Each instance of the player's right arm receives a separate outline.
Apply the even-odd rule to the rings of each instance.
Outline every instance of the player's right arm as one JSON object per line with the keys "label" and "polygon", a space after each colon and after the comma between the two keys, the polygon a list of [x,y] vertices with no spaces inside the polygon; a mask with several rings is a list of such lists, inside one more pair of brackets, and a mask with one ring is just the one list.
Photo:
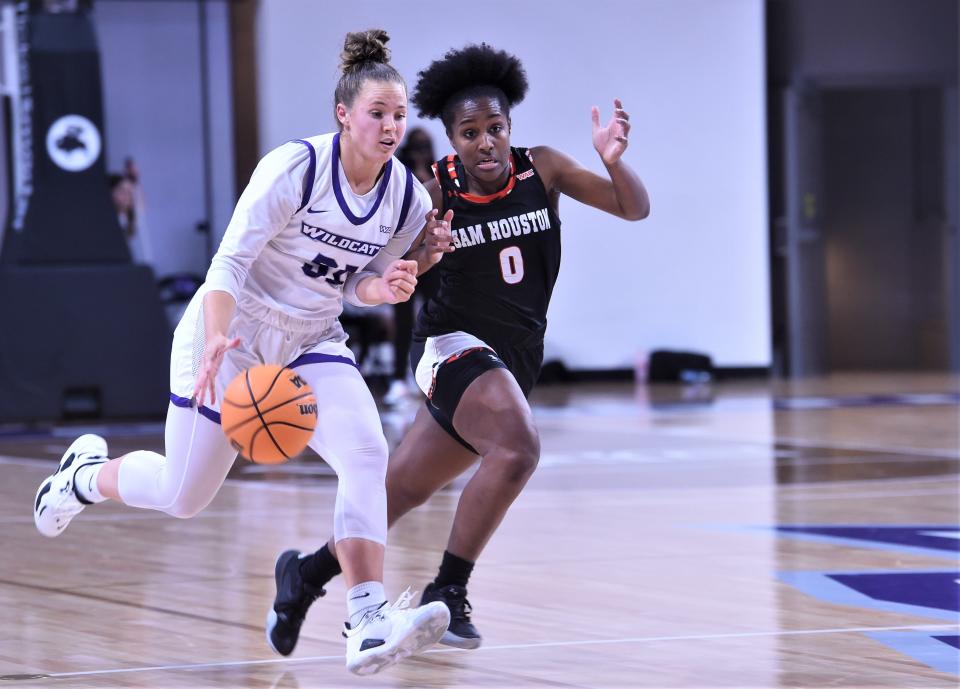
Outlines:
{"label": "player's right arm", "polygon": [[239,201],[206,277],[203,307],[205,335],[205,348],[195,384],[194,397],[198,405],[216,401],[215,380],[225,353],[240,344],[238,338],[231,340],[228,336],[237,301],[251,265],[269,241],[285,228],[301,202],[304,168],[309,153],[302,144],[288,143],[270,152],[260,161]]}
{"label": "player's right arm", "polygon": [[231,294],[218,290],[213,290],[204,295],[203,306],[205,341],[205,347],[198,372],[193,395],[197,405],[203,405],[208,398],[211,403],[216,402],[215,378],[225,354],[229,349],[236,348],[241,343],[239,338],[230,339],[227,335],[237,302]]}

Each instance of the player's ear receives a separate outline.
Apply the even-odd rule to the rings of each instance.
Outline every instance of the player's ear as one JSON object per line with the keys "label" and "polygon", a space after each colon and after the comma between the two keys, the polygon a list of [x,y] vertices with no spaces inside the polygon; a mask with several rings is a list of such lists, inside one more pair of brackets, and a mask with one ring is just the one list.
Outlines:
{"label": "player's ear", "polygon": [[344,129],[348,129],[349,119],[349,113],[346,107],[343,103],[337,103],[335,110],[336,117]]}

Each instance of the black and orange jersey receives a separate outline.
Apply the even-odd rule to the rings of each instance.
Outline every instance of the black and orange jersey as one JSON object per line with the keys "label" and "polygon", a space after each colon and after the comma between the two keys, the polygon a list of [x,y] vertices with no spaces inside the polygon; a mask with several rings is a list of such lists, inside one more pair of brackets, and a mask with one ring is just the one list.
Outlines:
{"label": "black and orange jersey", "polygon": [[[474,195],[462,187],[464,175],[459,159],[452,155],[436,163],[434,168],[443,196],[442,214],[453,208],[452,235],[456,251],[445,255],[433,270],[439,272],[439,290],[425,304],[419,316],[414,336],[422,338],[458,331],[470,333],[493,347],[520,381],[525,393],[532,386],[540,365],[548,306],[559,270],[561,255],[560,222],[528,149],[511,148],[511,176],[501,191],[487,196]],[[519,371],[530,368],[533,359],[537,370]]]}

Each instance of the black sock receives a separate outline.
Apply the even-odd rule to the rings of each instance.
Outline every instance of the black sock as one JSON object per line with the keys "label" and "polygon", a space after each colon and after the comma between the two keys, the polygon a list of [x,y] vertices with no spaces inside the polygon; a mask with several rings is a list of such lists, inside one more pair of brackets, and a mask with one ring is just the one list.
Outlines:
{"label": "black sock", "polygon": [[475,563],[459,557],[445,550],[441,564],[436,578],[434,583],[437,588],[442,588],[451,585],[466,587],[468,581],[474,567]]}
{"label": "black sock", "polygon": [[329,549],[328,544],[326,544],[312,555],[303,559],[300,565],[300,573],[306,583],[316,587],[322,587],[333,578],[342,573],[341,566]]}

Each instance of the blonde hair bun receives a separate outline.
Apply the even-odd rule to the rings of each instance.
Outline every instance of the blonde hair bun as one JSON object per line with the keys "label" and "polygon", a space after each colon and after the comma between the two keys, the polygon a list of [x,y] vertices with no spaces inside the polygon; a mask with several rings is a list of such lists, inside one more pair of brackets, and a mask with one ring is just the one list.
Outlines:
{"label": "blonde hair bun", "polygon": [[350,32],[346,36],[342,53],[340,69],[344,72],[367,63],[381,63],[388,64],[390,59],[390,51],[386,46],[390,35],[383,29],[371,29],[363,32]]}

